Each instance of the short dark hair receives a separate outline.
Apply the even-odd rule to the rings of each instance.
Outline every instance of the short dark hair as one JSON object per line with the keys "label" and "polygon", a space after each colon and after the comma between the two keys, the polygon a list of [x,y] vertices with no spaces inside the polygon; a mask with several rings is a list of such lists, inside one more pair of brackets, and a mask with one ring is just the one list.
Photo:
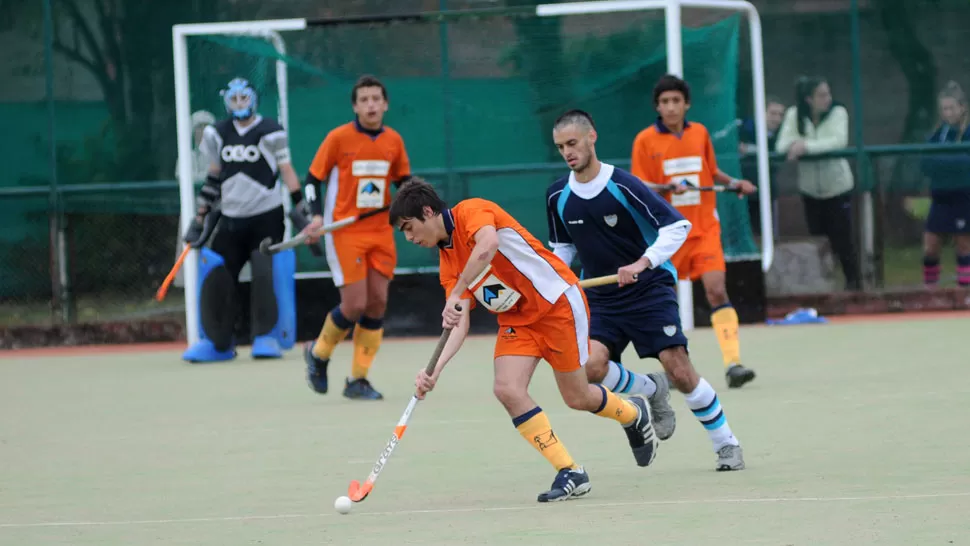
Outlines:
{"label": "short dark hair", "polygon": [[401,220],[415,219],[424,220],[424,207],[429,207],[434,214],[439,214],[446,208],[446,204],[439,196],[432,185],[420,177],[414,176],[402,184],[393,198],[389,210],[389,225],[396,226]]}
{"label": "short dark hair", "polygon": [[356,82],[352,88],[351,97],[352,104],[355,104],[357,99],[358,90],[365,87],[376,87],[380,88],[383,97],[386,102],[388,96],[386,88],[380,80],[374,76],[370,75],[362,75]]}
{"label": "short dark hair", "polygon": [[664,92],[673,91],[680,92],[683,96],[685,103],[690,103],[690,88],[686,81],[672,74],[666,74],[660,78],[654,87],[653,92],[653,97],[654,107],[658,106],[660,97]]}
{"label": "short dark hair", "polygon": [[777,104],[783,106],[786,104],[777,96],[773,95],[767,95],[765,103],[766,106],[773,104]]}
{"label": "short dark hair", "polygon": [[595,124],[591,115],[585,111],[578,109],[571,109],[560,115],[555,121],[553,129],[555,130],[570,124],[588,124],[591,128],[595,129]]}

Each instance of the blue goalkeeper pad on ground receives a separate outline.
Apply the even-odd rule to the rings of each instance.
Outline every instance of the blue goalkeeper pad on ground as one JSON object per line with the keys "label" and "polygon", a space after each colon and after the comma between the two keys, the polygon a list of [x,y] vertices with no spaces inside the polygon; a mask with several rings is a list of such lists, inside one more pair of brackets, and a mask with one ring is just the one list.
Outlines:
{"label": "blue goalkeeper pad on ground", "polygon": [[766,324],[773,325],[790,325],[820,323],[828,323],[827,319],[819,316],[816,309],[812,308],[800,308],[789,313],[782,319],[768,319]]}
{"label": "blue goalkeeper pad on ground", "polygon": [[296,320],[295,287],[296,257],[293,249],[273,255],[273,285],[277,303],[278,314],[276,323],[269,336],[274,338],[284,350],[292,348],[296,342]]}
{"label": "blue goalkeeper pad on ground", "polygon": [[200,341],[188,348],[183,354],[183,360],[191,362],[212,362],[232,360],[236,356],[234,339],[235,307],[235,284],[224,264],[222,256],[206,247],[200,248],[198,283],[196,287],[198,296],[199,332]]}

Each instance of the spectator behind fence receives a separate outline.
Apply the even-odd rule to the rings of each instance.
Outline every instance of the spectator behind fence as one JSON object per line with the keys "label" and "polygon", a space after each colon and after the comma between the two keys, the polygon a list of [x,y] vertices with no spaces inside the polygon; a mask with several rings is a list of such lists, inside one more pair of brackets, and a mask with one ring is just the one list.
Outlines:
{"label": "spectator behind fence", "polygon": [[[215,124],[216,120],[213,114],[205,110],[199,110],[191,114],[191,119],[193,130],[192,171],[193,175],[193,183],[199,184],[205,180],[208,170],[209,162],[200,146],[202,141],[204,131],[207,126]],[[183,231],[181,227],[181,213],[175,240],[175,255],[177,260],[185,244],[183,240]],[[180,288],[184,287],[183,271],[180,267],[174,280],[174,285]],[[179,180],[179,163],[176,159],[174,175],[175,179]]]}
{"label": "spectator behind fence", "polygon": [[[751,118],[742,121],[739,131],[739,151],[742,156],[741,161],[741,167],[742,177],[760,186],[758,171],[755,121]],[[768,96],[766,103],[767,148],[769,153],[775,149],[779,129],[785,114],[785,105],[778,98]],[[756,235],[761,235],[761,225],[760,198],[747,198],[750,218],[753,231]],[[777,201],[778,193],[776,181],[777,166],[772,163],[769,167],[769,177],[770,191],[773,208]]]}
{"label": "spectator behind fence", "polygon": [[[846,158],[806,160],[797,162],[798,188],[802,198],[808,227],[811,235],[825,235],[841,264],[848,290],[856,290],[860,288],[852,226],[852,202],[853,176]],[[848,143],[848,114],[845,106],[834,102],[827,81],[821,78],[801,77],[796,84],[796,103],[787,110],[779,132],[776,150],[787,154],[789,160],[794,161],[806,154],[818,154],[845,148]]]}
{"label": "spectator behind fence", "polygon": [[[970,154],[964,153],[927,155],[922,162],[922,171],[930,179],[931,203],[923,238],[923,264],[925,284],[930,287],[938,285],[941,269],[940,264],[941,244],[944,235],[954,236],[957,265],[957,282],[962,287],[970,287]],[[951,81],[944,88],[937,99],[942,123],[929,139],[930,143],[970,142],[970,116],[966,95],[958,84]]]}

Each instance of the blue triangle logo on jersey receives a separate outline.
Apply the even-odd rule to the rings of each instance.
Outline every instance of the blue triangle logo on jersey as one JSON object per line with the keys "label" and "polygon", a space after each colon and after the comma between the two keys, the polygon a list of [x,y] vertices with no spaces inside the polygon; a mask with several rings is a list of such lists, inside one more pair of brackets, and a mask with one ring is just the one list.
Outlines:
{"label": "blue triangle logo on jersey", "polygon": [[369,182],[361,189],[362,193],[367,194],[376,194],[380,192],[380,191],[376,184]]}
{"label": "blue triangle logo on jersey", "polygon": [[490,305],[493,300],[498,297],[500,291],[506,287],[500,284],[494,284],[483,287],[483,300],[486,305]]}

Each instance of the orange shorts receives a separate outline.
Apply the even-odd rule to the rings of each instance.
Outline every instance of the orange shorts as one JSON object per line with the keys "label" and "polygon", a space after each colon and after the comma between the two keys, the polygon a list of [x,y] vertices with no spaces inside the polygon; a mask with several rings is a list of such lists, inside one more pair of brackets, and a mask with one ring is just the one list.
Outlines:
{"label": "orange shorts", "polygon": [[324,236],[324,240],[327,260],[336,286],[340,287],[358,282],[366,279],[368,270],[372,269],[389,279],[393,278],[396,261],[396,252],[393,229],[376,232],[338,230]]}
{"label": "orange shorts", "polygon": [[689,238],[672,258],[672,263],[676,269],[680,279],[696,280],[706,273],[713,271],[726,272],[726,265],[719,230],[705,233],[699,237]]}
{"label": "orange shorts", "polygon": [[503,325],[499,314],[499,330],[494,353],[495,358],[502,356],[531,356],[545,359],[555,371],[570,372],[580,369],[588,360],[590,348],[589,333],[589,311],[584,292],[574,284],[561,296],[550,310],[536,322],[528,325]]}

